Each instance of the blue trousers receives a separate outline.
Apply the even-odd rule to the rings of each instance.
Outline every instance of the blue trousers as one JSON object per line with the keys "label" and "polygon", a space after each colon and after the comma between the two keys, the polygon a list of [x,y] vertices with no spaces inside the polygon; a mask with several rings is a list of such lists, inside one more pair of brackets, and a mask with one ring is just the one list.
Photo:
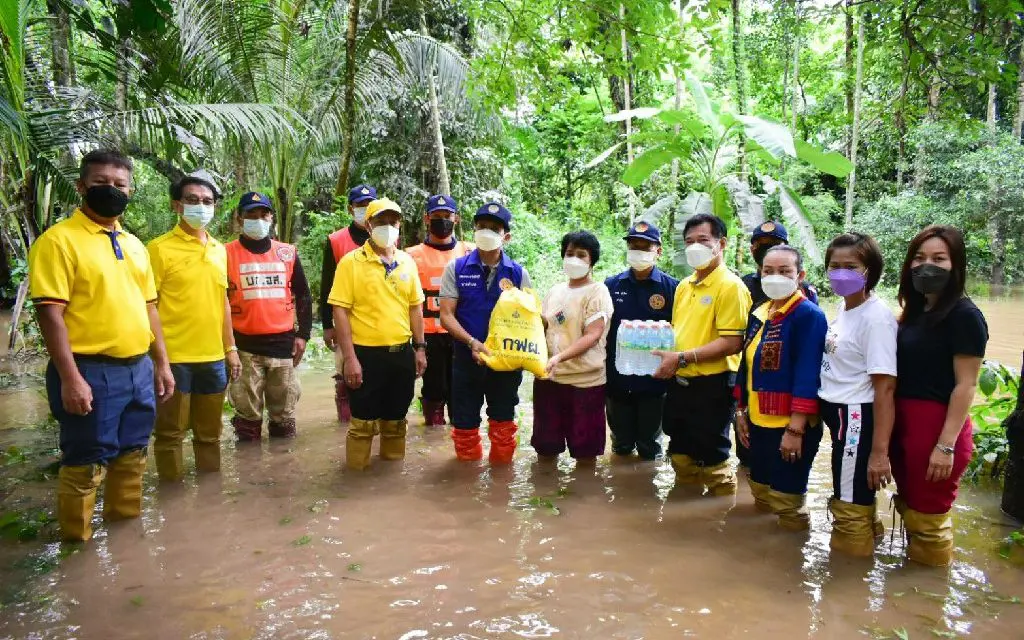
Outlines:
{"label": "blue trousers", "polygon": [[783,459],[779,450],[786,428],[768,428],[750,424],[749,472],[751,480],[766,485],[781,493],[796,495],[806,495],[811,466],[819,448],[822,432],[821,426],[807,426],[803,437],[800,460],[790,462]]}
{"label": "blue trousers", "polygon": [[104,464],[128,451],[147,448],[154,425],[156,410],[153,363],[148,355],[131,364],[117,364],[76,357],[76,366],[93,393],[92,411],[84,416],[68,414],[63,408],[60,377],[51,361],[46,372],[46,387],[50,409],[60,426],[61,465],[70,466]]}
{"label": "blue trousers", "polygon": [[228,379],[224,360],[202,363],[171,363],[170,367],[175,380],[176,390],[182,394],[198,394],[205,395],[221,393],[225,391],[228,383]]}
{"label": "blue trousers", "polygon": [[522,371],[499,372],[477,364],[464,348],[455,348],[452,376],[452,399],[448,411],[455,429],[479,429],[481,410],[486,400],[488,418],[497,421],[515,421],[515,408],[519,402],[518,391],[522,381]]}

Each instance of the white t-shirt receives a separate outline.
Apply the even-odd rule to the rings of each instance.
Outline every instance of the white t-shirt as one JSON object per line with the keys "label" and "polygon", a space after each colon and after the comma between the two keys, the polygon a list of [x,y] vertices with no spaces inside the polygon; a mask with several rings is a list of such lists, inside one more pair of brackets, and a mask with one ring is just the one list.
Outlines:
{"label": "white t-shirt", "polygon": [[845,303],[841,301],[837,318],[829,325],[821,371],[819,396],[824,400],[838,404],[866,404],[874,401],[874,391],[870,376],[876,374],[897,375],[896,342],[898,325],[895,317],[883,301],[872,295],[868,300],[850,311],[845,310]]}

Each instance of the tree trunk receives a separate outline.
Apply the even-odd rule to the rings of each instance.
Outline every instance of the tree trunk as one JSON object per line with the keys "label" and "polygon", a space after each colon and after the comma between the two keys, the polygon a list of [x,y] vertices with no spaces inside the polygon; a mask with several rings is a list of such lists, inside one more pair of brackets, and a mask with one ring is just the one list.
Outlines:
{"label": "tree trunk", "polygon": [[846,0],[845,19],[845,57],[844,61],[845,67],[844,86],[848,132],[846,143],[847,158],[852,157],[852,137],[854,114],[854,92],[855,78],[854,35],[853,0]]}
{"label": "tree trunk", "polygon": [[1017,95],[1017,107],[1012,126],[1012,132],[1016,141],[1021,144],[1022,129],[1024,126],[1024,40],[1021,40],[1018,62]]}
{"label": "tree trunk", "polygon": [[[927,109],[924,121],[926,123],[934,122],[936,118],[941,95],[941,79],[937,70],[933,73],[929,87]],[[923,144],[919,143],[916,151],[914,175],[914,182],[913,184],[915,191],[920,192],[924,185],[927,179],[927,157],[924,149]]]}
{"label": "tree trunk", "polygon": [[[1005,251],[1007,226],[1005,222],[1006,213],[1002,207],[999,185],[994,178],[990,178],[988,185],[988,208],[989,230],[992,240],[992,249],[993,259],[990,283],[994,285],[1001,285],[1005,283]],[[996,145],[997,123],[997,112],[996,108],[997,92],[995,83],[989,82],[988,89],[986,116],[986,127],[992,138],[992,144]]]}
{"label": "tree trunk", "polygon": [[348,26],[346,40],[345,87],[344,108],[345,118],[342,143],[342,150],[337,181],[335,191],[336,198],[345,196],[348,188],[349,174],[353,151],[355,108],[356,39],[358,28],[360,0],[349,0]]}
{"label": "tree trunk", "polygon": [[851,230],[853,225],[853,214],[856,182],[857,164],[862,95],[864,40],[864,21],[862,16],[858,21],[858,38],[857,49],[853,120],[851,136],[851,149],[850,158],[853,168],[848,177],[845,218],[845,227],[847,231]]}
{"label": "tree trunk", "polygon": [[283,186],[276,189],[276,199],[277,239],[283,242],[290,243],[292,239],[292,204],[287,191]]}
{"label": "tree trunk", "polygon": [[[902,77],[894,120],[898,135],[898,153],[896,166],[897,170],[896,185],[897,196],[902,190],[904,178],[904,167],[906,155],[906,125],[904,113],[909,81],[909,64],[910,60],[908,48],[903,48],[902,57]],[[906,41],[909,31],[908,6],[908,0],[904,0],[901,12],[901,31]]]}
{"label": "tree trunk", "polygon": [[[680,69],[676,68],[674,72],[675,79],[674,108],[678,110],[682,107],[683,84],[683,75]],[[678,158],[673,158],[671,168],[671,178],[673,193],[678,199],[680,196],[680,162]],[[683,20],[683,12],[688,0],[676,0],[676,7],[677,19],[682,26]],[[676,206],[672,206],[669,210],[666,228],[670,234],[674,228],[675,218]],[[674,136],[679,137],[682,128],[678,124],[674,126]]]}
{"label": "tree trunk", "polygon": [[799,77],[799,68],[801,44],[800,22],[801,18],[800,13],[799,0],[793,0],[794,22],[792,68],[791,123],[791,131],[795,134],[798,128],[798,103],[800,94]]}
{"label": "tree trunk", "polygon": [[[743,49],[742,15],[741,0],[732,0],[732,49],[734,68],[735,98],[737,112],[742,115],[747,114],[746,103],[746,87],[745,64]],[[739,157],[740,179],[745,185],[748,180],[748,171],[745,150],[746,139],[741,131],[739,139]]]}
{"label": "tree trunk", "polygon": [[[435,60],[432,60],[430,72],[427,79],[428,91],[428,96],[430,103],[430,116],[438,184],[439,194],[451,195],[451,189],[446,161],[444,144],[440,121],[439,107],[433,71],[436,58],[435,54]],[[423,36],[429,36],[423,6],[420,4],[420,30]]]}
{"label": "tree trunk", "polygon": [[75,81],[75,72],[71,55],[71,28],[70,19],[63,3],[56,0],[47,0],[46,4],[48,11],[52,17],[51,26],[51,47],[53,80],[55,85],[59,87],[68,87],[73,85]]}
{"label": "tree trunk", "polygon": [[[624,67],[623,86],[624,110],[631,110],[631,75],[629,69],[629,60],[628,45],[626,27],[626,13],[624,3],[620,3],[619,11],[622,58]],[[627,163],[631,164],[634,158],[632,141],[630,140],[632,131],[631,117],[627,117],[625,120],[627,159]]]}

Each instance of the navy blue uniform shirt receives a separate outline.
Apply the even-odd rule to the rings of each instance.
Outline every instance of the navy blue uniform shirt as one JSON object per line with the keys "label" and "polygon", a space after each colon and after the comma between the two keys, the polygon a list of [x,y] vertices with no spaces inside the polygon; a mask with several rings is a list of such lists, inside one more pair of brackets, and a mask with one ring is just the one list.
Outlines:
{"label": "navy blue uniform shirt", "polygon": [[671,322],[675,291],[679,281],[655,267],[647,279],[637,281],[631,268],[604,281],[611,295],[614,309],[607,341],[607,394],[612,395],[622,395],[628,392],[658,395],[666,392],[668,381],[658,380],[648,376],[621,376],[615,368],[616,339],[618,327],[623,320],[663,320]]}

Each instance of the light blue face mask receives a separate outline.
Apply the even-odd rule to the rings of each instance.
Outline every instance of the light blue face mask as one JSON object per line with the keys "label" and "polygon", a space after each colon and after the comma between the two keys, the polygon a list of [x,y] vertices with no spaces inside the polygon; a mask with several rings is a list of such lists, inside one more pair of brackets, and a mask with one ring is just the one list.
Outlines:
{"label": "light blue face mask", "polygon": [[205,229],[213,219],[215,212],[215,207],[212,205],[194,204],[196,205],[186,204],[183,207],[183,213],[182,218],[190,227],[196,230]]}
{"label": "light blue face mask", "polygon": [[268,236],[271,228],[271,222],[263,219],[243,219],[242,231],[245,236],[253,240],[262,240]]}

